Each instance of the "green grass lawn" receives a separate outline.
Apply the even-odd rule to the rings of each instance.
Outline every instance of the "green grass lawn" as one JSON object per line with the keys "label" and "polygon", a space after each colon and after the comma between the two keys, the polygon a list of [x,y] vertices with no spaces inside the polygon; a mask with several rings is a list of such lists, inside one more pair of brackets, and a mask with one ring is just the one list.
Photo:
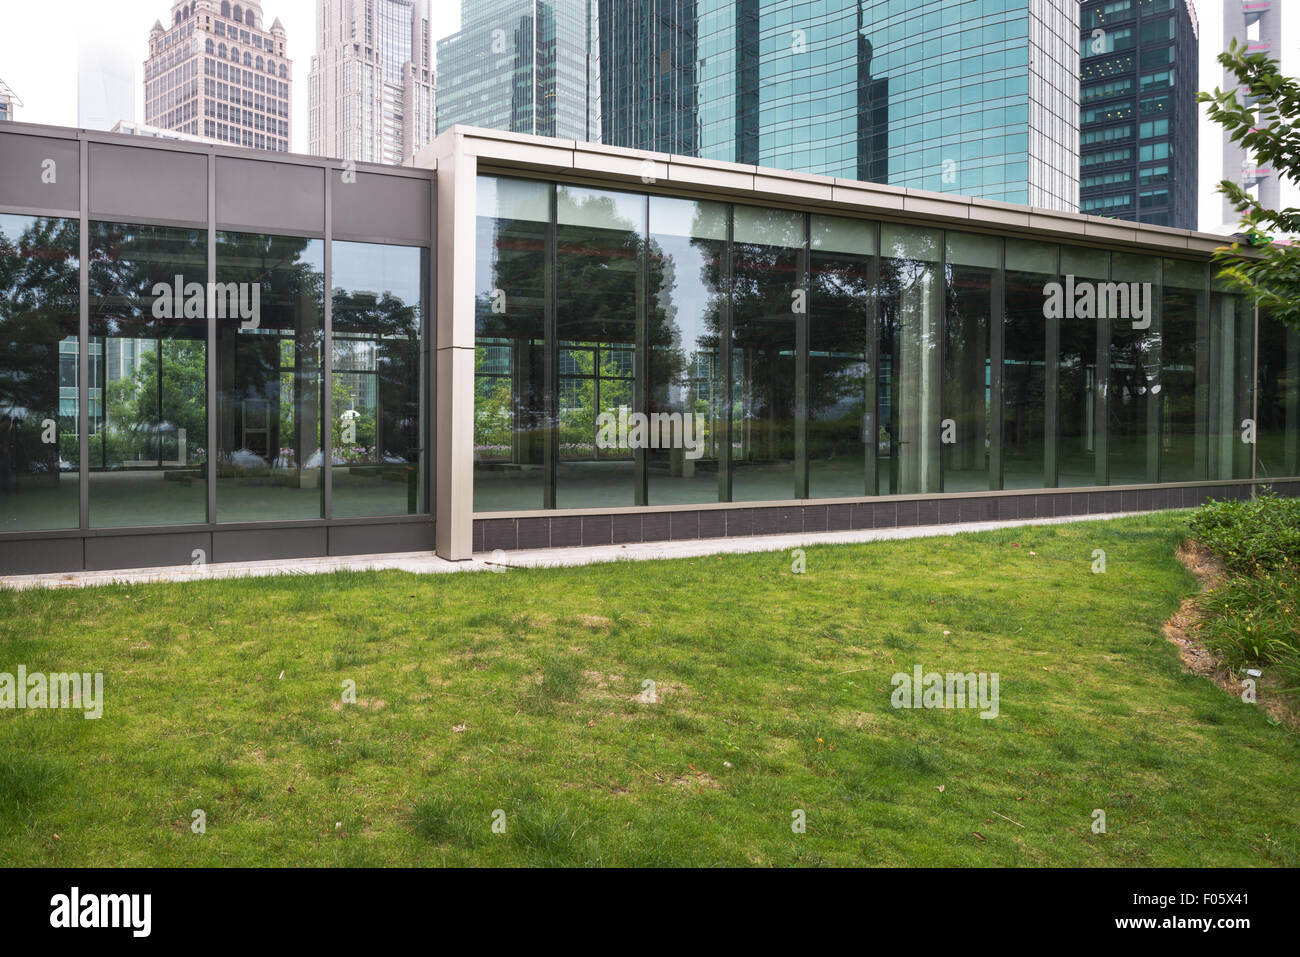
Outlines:
{"label": "green grass lawn", "polygon": [[[1295,813],[1300,737],[1202,679],[1185,673],[1160,627],[1196,585],[1174,556],[1185,518],[1171,515],[996,531],[973,535],[807,549],[805,575],[792,574],[790,553],[420,577],[394,571],[0,594],[0,672],[103,671],[106,701],[100,721],[72,711],[0,711],[0,860],[13,865],[701,865],[1300,865],[1300,822]],[[919,664],[927,670],[999,673],[1000,716],[984,721],[975,710],[894,710],[889,676]],[[206,811],[206,834],[191,833],[192,810]],[[1106,574],[1092,574],[1094,548],[1106,550]],[[1092,833],[1094,808],[1106,811],[1107,833]],[[656,682],[657,703],[640,701],[645,679]],[[355,681],[357,704],[342,703],[344,681]],[[806,834],[791,831],[793,811],[805,812]],[[495,810],[504,811],[504,834],[492,831]]]}

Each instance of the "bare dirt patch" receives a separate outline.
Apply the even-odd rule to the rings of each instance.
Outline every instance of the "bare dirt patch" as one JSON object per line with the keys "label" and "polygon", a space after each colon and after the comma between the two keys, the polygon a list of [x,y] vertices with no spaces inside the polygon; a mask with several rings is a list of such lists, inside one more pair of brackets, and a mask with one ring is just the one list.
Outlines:
{"label": "bare dirt patch", "polygon": [[[1199,595],[1184,599],[1176,613],[1163,627],[1164,636],[1179,648],[1180,657],[1187,670],[1206,678],[1226,692],[1240,699],[1245,688],[1237,673],[1201,642],[1198,632],[1204,616],[1199,606],[1199,597],[1225,583],[1229,577],[1220,559],[1207,549],[1188,541],[1177,549],[1177,557],[1197,579],[1200,589]],[[1269,693],[1277,684],[1265,677],[1257,681],[1257,701],[1273,719],[1294,728],[1300,728],[1300,714],[1288,706],[1288,702],[1278,695]]]}

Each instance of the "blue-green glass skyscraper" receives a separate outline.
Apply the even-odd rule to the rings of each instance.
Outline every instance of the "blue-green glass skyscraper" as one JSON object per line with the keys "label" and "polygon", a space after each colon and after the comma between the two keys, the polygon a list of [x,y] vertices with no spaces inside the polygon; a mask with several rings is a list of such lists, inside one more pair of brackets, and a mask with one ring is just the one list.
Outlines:
{"label": "blue-green glass skyscraper", "polygon": [[588,141],[600,140],[600,99],[599,58],[589,54],[600,46],[594,0],[462,0],[461,31],[438,41],[437,133],[459,124]]}
{"label": "blue-green glass skyscraper", "polygon": [[1077,0],[699,0],[697,36],[700,156],[962,194],[1056,209],[1077,210],[1078,102]]}

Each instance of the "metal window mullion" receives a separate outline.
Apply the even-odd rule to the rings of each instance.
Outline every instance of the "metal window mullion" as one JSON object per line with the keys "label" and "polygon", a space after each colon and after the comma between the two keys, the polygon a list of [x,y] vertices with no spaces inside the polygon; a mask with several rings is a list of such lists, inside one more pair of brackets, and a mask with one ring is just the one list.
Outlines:
{"label": "metal window mullion", "polygon": [[88,179],[89,144],[84,135],[79,138],[79,258],[78,379],[78,449],[79,529],[84,532],[89,529],[89,415],[90,399],[89,374],[89,236]]}
{"label": "metal window mullion", "polygon": [[[217,520],[218,416],[218,355],[217,332],[215,313],[206,309],[206,383],[207,459],[206,467],[207,481],[207,523],[213,526]],[[210,290],[216,282],[216,156],[210,152],[207,158],[207,180],[206,187],[208,212],[207,221],[207,278]]]}
{"label": "metal window mullion", "polygon": [[866,372],[864,404],[866,420],[864,424],[864,495],[877,496],[879,485],[878,460],[879,412],[879,371],[880,349],[879,318],[879,275],[881,228],[878,222],[872,225],[874,237],[874,253],[867,264],[869,293],[865,321],[867,372]]}
{"label": "metal window mullion", "polygon": [[811,309],[810,214],[804,212],[801,216],[803,227],[803,241],[800,253],[799,280],[803,290],[803,313],[795,315],[795,420],[794,424],[795,466],[795,499],[806,499],[810,495],[808,449],[810,313]]}
{"label": "metal window mullion", "polygon": [[322,357],[318,366],[322,371],[323,381],[320,393],[323,408],[318,418],[320,433],[319,439],[322,450],[322,517],[327,520],[333,519],[333,452],[332,441],[333,409],[333,358],[332,269],[333,246],[332,233],[332,204],[333,178],[327,169],[325,179],[323,290],[323,308]]}
{"label": "metal window mullion", "polygon": [[544,471],[543,508],[556,509],[557,496],[556,491],[559,448],[558,433],[559,400],[558,389],[558,343],[557,339],[558,319],[558,201],[556,184],[551,183],[548,190],[549,211],[544,254],[544,318],[543,343],[545,428],[543,453]]}
{"label": "metal window mullion", "polygon": [[734,385],[733,381],[732,352],[734,245],[734,204],[728,204],[725,252],[721,273],[724,290],[719,341],[719,360],[722,366],[720,378],[722,385],[722,399],[717,404],[721,424],[718,454],[718,501],[723,502],[732,502],[732,406]]}
{"label": "metal window mullion", "polygon": [[[648,340],[649,286],[649,214],[650,198],[647,194],[643,199],[643,231],[638,253],[636,304],[636,323],[634,335],[634,365],[633,404],[634,410],[644,414],[648,413],[648,398],[649,344]],[[648,505],[648,451],[642,447],[634,450],[634,503],[639,506]]]}

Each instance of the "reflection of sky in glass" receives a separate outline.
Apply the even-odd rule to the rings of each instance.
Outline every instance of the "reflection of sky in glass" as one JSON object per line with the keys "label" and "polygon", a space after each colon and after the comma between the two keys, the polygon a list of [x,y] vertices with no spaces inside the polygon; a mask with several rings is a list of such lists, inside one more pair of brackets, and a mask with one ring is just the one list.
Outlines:
{"label": "reflection of sky in glass", "polygon": [[335,290],[345,290],[350,293],[370,292],[380,296],[388,292],[408,305],[417,305],[421,299],[420,248],[337,241],[333,244],[332,283]]}

